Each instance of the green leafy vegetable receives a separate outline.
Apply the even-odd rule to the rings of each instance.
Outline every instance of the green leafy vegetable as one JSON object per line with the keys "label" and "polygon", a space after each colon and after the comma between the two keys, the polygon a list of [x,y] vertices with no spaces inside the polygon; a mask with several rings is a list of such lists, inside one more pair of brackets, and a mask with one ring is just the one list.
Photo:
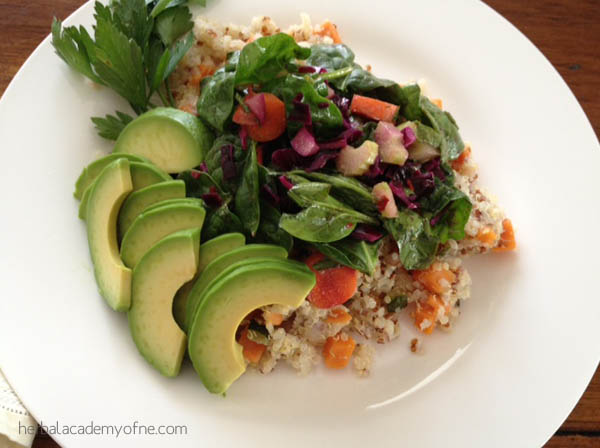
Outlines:
{"label": "green leafy vegetable", "polygon": [[351,49],[341,43],[336,45],[316,45],[311,48],[311,54],[306,62],[310,65],[324,68],[331,72],[346,68],[350,68],[346,75],[334,78],[330,81],[337,89],[343,92],[358,93],[369,93],[369,95],[396,104],[403,104],[405,100],[404,93],[395,81],[378,78],[370,72],[364,69],[358,64],[354,62],[355,56]]}
{"label": "green leafy vegetable", "polygon": [[387,311],[391,313],[396,312],[405,308],[408,306],[408,300],[406,296],[402,295],[396,297],[391,300],[389,304],[387,304]]}
{"label": "green leafy vegetable", "polygon": [[357,210],[371,216],[378,216],[380,215],[373,200],[371,192],[368,188],[356,179],[341,175],[329,174],[318,172],[313,172],[293,171],[291,174],[299,175],[311,180],[327,183],[331,186],[331,195],[335,198],[347,204],[351,204]]}
{"label": "green leafy vegetable", "polygon": [[369,244],[364,241],[359,241],[348,238],[341,241],[325,244],[314,244],[318,251],[340,264],[360,271],[368,275],[372,275],[378,261],[378,254],[382,243],[382,239],[376,243]]}
{"label": "green leafy vegetable", "polygon": [[331,259],[326,258],[326,259],[317,263],[313,265],[313,269],[319,271],[339,267],[340,265],[339,263]]}
{"label": "green leafy vegetable", "polygon": [[260,243],[266,243],[275,244],[285,248],[288,252],[292,249],[294,242],[293,237],[284,230],[278,226],[281,218],[281,213],[274,207],[269,204],[265,201],[261,200],[260,205],[260,222],[254,241]]}
{"label": "green leafy vegetable", "polygon": [[452,186],[442,183],[437,179],[435,189],[432,194],[422,199],[420,202],[422,209],[434,215],[441,213],[441,217],[433,228],[441,243],[445,243],[449,239],[461,240],[465,237],[464,228],[470,216],[472,205],[469,199],[463,192]]}
{"label": "green leafy vegetable", "polygon": [[[299,94],[302,94],[302,103],[309,105],[315,135],[326,138],[336,136],[340,131],[343,124],[343,117],[341,112],[337,106],[331,101],[318,93],[313,83],[305,78],[297,75],[289,75],[285,77],[277,79],[272,83],[265,86],[265,89],[273,93],[284,100],[288,117],[294,111],[294,102]],[[290,135],[294,135],[304,124],[292,120],[288,120],[288,130]],[[327,108],[322,106],[327,104]]]}
{"label": "green leafy vegetable", "polygon": [[224,68],[217,71],[213,76],[206,78],[202,81],[201,94],[198,101],[197,106],[198,115],[205,121],[220,132],[224,132],[226,126],[233,111],[234,103],[235,72],[229,72]]}
{"label": "green leafy vegetable", "polygon": [[423,95],[420,100],[420,105],[423,112],[427,117],[433,128],[440,132],[443,136],[440,148],[443,162],[447,162],[458,158],[464,149],[464,144],[461,138],[457,127],[453,118],[447,113],[440,109]]}
{"label": "green leafy vegetable", "polygon": [[384,226],[396,241],[398,245],[400,259],[404,267],[409,270],[418,269],[425,269],[430,266],[437,252],[439,244],[439,237],[432,232],[428,219],[420,216],[416,213],[407,209],[402,209],[397,218],[385,220]]}
{"label": "green leafy vegetable", "polygon": [[[159,1],[137,0],[112,0],[107,7],[96,0],[95,11],[94,39],[83,27],[63,27],[61,21],[54,19],[52,26],[52,43],[57,54],[72,68],[97,83],[110,87],[129,102],[132,109],[138,114],[145,112],[154,106],[151,100],[153,93],[158,92],[164,106],[174,106],[174,102],[169,95],[168,78],[184,55],[193,44],[193,36],[183,40],[178,40],[192,28],[191,16],[184,0]],[[117,113],[117,120],[105,119],[95,117],[94,122],[101,135],[106,138],[116,138],[120,120]],[[169,98],[165,98],[164,90]],[[150,8],[152,13],[148,14]]]}
{"label": "green leafy vegetable", "polygon": [[235,195],[235,210],[243,225],[246,230],[251,236],[255,235],[259,226],[260,220],[259,188],[258,167],[255,145],[252,145],[248,150],[239,186]]}
{"label": "green leafy vegetable", "polygon": [[127,124],[131,122],[133,118],[127,114],[117,111],[115,116],[111,115],[107,115],[104,117],[92,117],[91,119],[101,137],[111,140],[115,140]]}
{"label": "green leafy vegetable", "polygon": [[280,227],[293,236],[302,240],[312,242],[329,242],[341,240],[353,232],[356,225],[354,217],[342,212],[337,211],[319,204],[315,204],[303,210],[296,215],[282,214],[280,221]]}
{"label": "green leafy vegetable", "polygon": [[178,179],[184,180],[186,187],[186,196],[191,197],[202,198],[203,195],[210,193],[215,190],[221,197],[224,203],[228,203],[231,199],[230,195],[222,190],[219,184],[214,180],[210,174],[203,172],[197,171],[192,175],[191,171],[186,171],[179,174]]}
{"label": "green leafy vegetable", "polygon": [[239,56],[239,61],[237,67],[235,85],[261,84],[271,80],[285,71],[294,71],[296,67],[294,59],[305,59],[310,55],[311,50],[299,46],[292,37],[286,34],[281,33],[270,36],[262,37],[247,45],[243,48]]}
{"label": "green leafy vegetable", "polygon": [[420,87],[416,84],[413,84],[402,87],[406,100],[406,103],[404,107],[403,112],[404,117],[409,120],[418,121],[422,121],[424,117],[420,104],[421,92]]}
{"label": "green leafy vegetable", "polygon": [[243,233],[244,229],[242,224],[237,216],[229,210],[229,209],[226,203],[217,209],[208,211],[202,230],[202,240],[206,241],[220,235],[225,233],[236,232]]}
{"label": "green leafy vegetable", "polygon": [[167,9],[156,18],[155,31],[159,36],[164,45],[168,47],[183,35],[190,31],[193,27],[192,16],[187,7],[180,6]]}

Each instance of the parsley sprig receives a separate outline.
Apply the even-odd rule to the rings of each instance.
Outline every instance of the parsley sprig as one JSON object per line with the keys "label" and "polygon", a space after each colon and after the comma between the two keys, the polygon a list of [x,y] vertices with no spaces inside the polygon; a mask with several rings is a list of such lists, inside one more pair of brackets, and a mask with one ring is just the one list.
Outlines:
{"label": "parsley sprig", "polygon": [[[83,26],[63,27],[62,22],[54,17],[52,25],[52,43],[57,54],[71,67],[94,82],[111,88],[126,100],[137,115],[141,114],[154,107],[153,97],[156,93],[164,106],[175,106],[169,90],[168,79],[180,61],[193,44],[194,38],[189,31],[193,28],[192,16],[186,4],[195,3],[204,6],[206,0],[112,0],[107,7],[96,0],[94,17],[96,22],[93,27],[94,33],[93,38]],[[126,124],[133,119],[130,115],[117,111],[116,116],[96,117],[91,118],[103,138],[115,139]]]}

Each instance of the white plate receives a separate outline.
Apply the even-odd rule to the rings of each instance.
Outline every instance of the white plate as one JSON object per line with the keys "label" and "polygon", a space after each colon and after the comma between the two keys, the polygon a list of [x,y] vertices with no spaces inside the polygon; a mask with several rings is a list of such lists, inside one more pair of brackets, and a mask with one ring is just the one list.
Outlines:
{"label": "white plate", "polygon": [[[58,442],[67,447],[142,446],[259,446],[260,441],[288,446],[392,446],[530,447],[542,445],[559,426],[582,394],[600,358],[600,301],[596,300],[599,241],[594,232],[600,217],[598,205],[600,154],[598,142],[582,110],[563,81],[539,51],[511,25],[483,4],[475,1],[376,2],[308,0],[301,2],[215,0],[205,13],[217,18],[244,24],[260,12],[273,16],[281,26],[298,22],[301,10],[310,13],[315,23],[329,17],[337,23],[345,42],[355,49],[360,62],[373,64],[375,73],[403,81],[427,77],[431,94],[441,98],[457,119],[464,137],[472,141],[482,183],[497,195],[516,226],[519,252],[473,258],[468,262],[474,282],[473,293],[454,332],[424,337],[424,354],[416,357],[407,350],[411,332],[409,324],[399,341],[379,348],[375,370],[369,379],[321,370],[301,379],[283,366],[266,378],[250,372],[233,385],[226,398],[208,395],[188,364],[176,380],[163,379],[139,356],[128,332],[125,316],[111,312],[97,293],[91,269],[83,223],[77,219],[77,203],[72,194],[74,182],[82,167],[110,146],[97,137],[88,118],[125,107],[111,92],[92,87],[57,58],[46,38],[9,86],[0,104],[0,130],[3,152],[0,282],[0,357],[2,370],[35,417],[45,424],[99,425],[187,425],[187,436],[111,436],[55,435]],[[70,24],[91,24],[92,5],[88,3],[69,19]]]}

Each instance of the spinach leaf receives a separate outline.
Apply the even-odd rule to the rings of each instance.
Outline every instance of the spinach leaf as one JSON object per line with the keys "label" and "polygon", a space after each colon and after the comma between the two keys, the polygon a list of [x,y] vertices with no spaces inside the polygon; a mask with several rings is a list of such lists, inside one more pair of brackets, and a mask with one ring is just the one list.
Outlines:
{"label": "spinach leaf", "polygon": [[223,134],[214,141],[213,145],[206,154],[205,159],[208,171],[217,184],[224,190],[230,193],[234,193],[238,186],[238,179],[236,178],[229,180],[225,179],[221,165],[221,148],[226,145],[232,145],[234,148],[233,154],[236,167],[239,168],[244,162],[246,155],[246,151],[242,150],[240,141],[238,137],[231,134]]}
{"label": "spinach leaf", "polygon": [[383,240],[381,240],[373,244],[369,244],[363,241],[353,240],[355,239],[347,238],[343,240],[326,244],[314,244],[317,250],[336,262],[340,264],[360,271],[368,275],[372,275],[378,261],[378,254]]}
{"label": "spinach leaf", "polygon": [[421,109],[420,101],[421,95],[421,91],[420,87],[416,84],[412,84],[403,87],[402,89],[406,100],[403,110],[403,114],[406,119],[414,121],[423,121],[424,115]]}
{"label": "spinach leaf", "polygon": [[274,207],[265,201],[261,200],[260,205],[260,223],[255,237],[253,241],[260,243],[275,244],[284,248],[289,252],[292,248],[294,243],[293,237],[284,230],[278,226],[281,218],[281,213]]}
{"label": "spinach leaf", "polygon": [[298,184],[288,191],[288,196],[301,207],[311,207],[317,205],[323,209],[329,209],[331,214],[339,213],[349,217],[355,223],[361,223],[377,225],[380,224],[378,220],[365,214],[359,212],[329,195],[331,185],[325,183],[313,182],[307,182]]}
{"label": "spinach leaf", "polygon": [[[337,136],[343,125],[343,117],[341,112],[337,106],[331,101],[318,93],[314,85],[309,81],[303,77],[296,75],[289,75],[266,85],[264,88],[284,100],[288,118],[294,109],[294,101],[299,94],[302,94],[302,102],[309,106],[315,135],[325,138]],[[290,135],[293,135],[304,125],[299,122],[288,120],[288,131]],[[321,107],[326,104],[328,107]]]}
{"label": "spinach leaf", "polygon": [[448,239],[462,240],[465,237],[464,228],[470,216],[472,205],[467,195],[453,186],[445,184],[436,179],[436,188],[430,195],[421,199],[420,203],[421,209],[432,214],[427,216],[435,216],[441,213],[439,220],[433,227],[433,232],[439,237],[441,244],[446,243]]}
{"label": "spinach leaf", "polygon": [[206,78],[202,81],[201,93],[197,105],[198,115],[207,123],[220,132],[224,132],[226,126],[233,111],[234,103],[235,72],[229,72],[223,67],[217,71],[213,76]]}
{"label": "spinach leaf", "polygon": [[243,233],[244,229],[238,217],[229,210],[228,206],[225,204],[214,210],[207,211],[207,213],[204,224],[202,228],[202,240],[206,241],[225,233],[236,232]]}
{"label": "spinach leaf", "polygon": [[359,93],[369,93],[370,96],[399,105],[405,103],[405,96],[402,89],[396,82],[376,77],[370,72],[362,68],[359,64],[355,63],[355,56],[351,49],[341,43],[337,45],[314,45],[311,49],[311,54],[306,62],[310,65],[324,68],[331,72],[346,68],[352,69],[347,76],[337,78],[330,81],[333,86],[342,92]]}
{"label": "spinach leaf", "polygon": [[306,48],[300,47],[291,36],[283,33],[279,33],[271,36],[262,37],[247,45],[243,48],[240,54],[236,72],[235,85],[261,84],[274,78],[283,72],[295,70],[294,59],[306,59],[310,54],[312,50]]}
{"label": "spinach leaf", "polygon": [[426,143],[435,148],[439,148],[441,146],[443,138],[441,134],[437,131],[429,126],[425,125],[420,122],[416,122],[415,125],[416,130],[415,134],[418,141]]}
{"label": "spinach leaf", "polygon": [[444,138],[442,140],[440,149],[441,151],[442,161],[447,162],[456,159],[462,152],[465,146],[460,136],[458,129],[452,117],[447,113],[443,111],[431,102],[428,98],[421,96],[419,103],[422,111],[427,117],[433,128],[440,132]]}
{"label": "spinach leaf", "polygon": [[385,220],[384,226],[396,241],[399,248],[400,259],[405,269],[411,270],[416,269],[425,269],[431,265],[437,252],[439,244],[439,239],[430,228],[429,220],[408,209],[399,210],[399,216],[393,219]]}
{"label": "spinach leaf", "polygon": [[218,183],[213,179],[211,175],[205,172],[195,172],[193,177],[191,171],[186,171],[178,174],[178,179],[183,180],[186,186],[186,196],[191,197],[202,198],[202,196],[209,193],[210,193],[214,188],[223,200],[224,203],[228,203],[231,199],[230,195],[222,190]]}
{"label": "spinach leaf", "polygon": [[296,215],[282,214],[279,225],[284,230],[293,236],[302,240],[312,242],[331,242],[343,239],[353,232],[356,226],[356,222],[353,217],[345,213],[340,213],[336,211],[317,203],[303,210]]}
{"label": "spinach leaf", "polygon": [[329,174],[318,172],[309,173],[301,171],[294,171],[289,174],[299,175],[314,181],[324,182],[331,186],[331,195],[335,198],[347,204],[351,204],[357,210],[371,216],[378,216],[380,215],[374,203],[370,189],[357,180],[353,178],[346,177],[341,175]]}
{"label": "spinach leaf", "polygon": [[259,226],[260,220],[259,188],[258,166],[255,145],[254,143],[248,150],[239,186],[235,195],[235,210],[243,225],[246,230],[251,236],[255,235]]}

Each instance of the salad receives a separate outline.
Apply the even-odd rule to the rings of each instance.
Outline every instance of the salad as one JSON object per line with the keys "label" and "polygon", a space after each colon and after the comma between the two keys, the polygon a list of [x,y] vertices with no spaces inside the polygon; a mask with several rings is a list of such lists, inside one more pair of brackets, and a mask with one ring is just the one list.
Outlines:
{"label": "salad", "polygon": [[[108,7],[96,2],[94,38],[82,27],[64,27],[56,19],[52,26],[53,44],[60,58],[94,82],[110,87],[126,99],[134,112],[92,118],[100,136],[115,141],[114,152],[86,166],[76,183],[75,196],[81,200],[79,215],[86,223],[91,256],[100,293],[114,310],[127,312],[132,336],[141,354],[163,375],[177,376],[186,351],[208,391],[222,394],[250,366],[267,374],[282,360],[304,374],[319,362],[332,369],[343,369],[352,364],[359,375],[368,375],[375,355],[372,342],[387,343],[400,336],[400,316],[407,313],[424,337],[438,328],[449,329],[460,313],[460,302],[469,298],[471,279],[461,263],[465,255],[516,249],[512,223],[479,184],[469,145],[464,143],[455,120],[438,99],[428,97],[419,83],[404,84],[381,78],[359,64],[331,21],[314,26],[305,14],[301,24],[282,32],[269,17],[254,17],[250,26],[220,25],[200,16],[193,22],[186,1],[115,0]],[[407,348],[419,352],[422,338],[413,338]]]}

